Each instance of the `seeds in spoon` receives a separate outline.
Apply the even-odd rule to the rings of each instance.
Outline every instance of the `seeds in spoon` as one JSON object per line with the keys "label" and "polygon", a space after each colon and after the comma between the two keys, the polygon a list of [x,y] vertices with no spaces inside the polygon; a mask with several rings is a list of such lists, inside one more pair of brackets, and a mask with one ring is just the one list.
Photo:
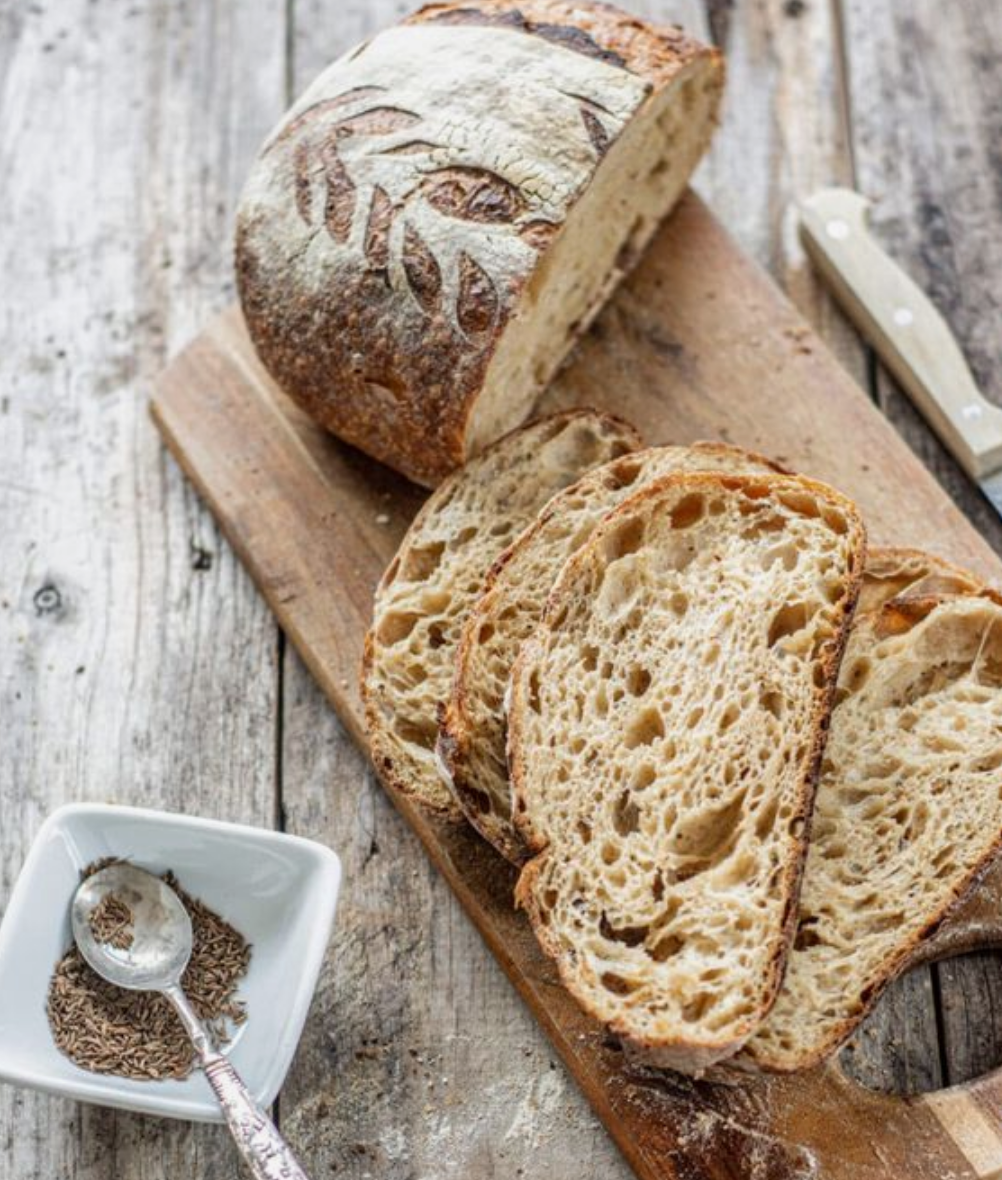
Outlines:
{"label": "seeds in spoon", "polygon": [[109,893],[88,913],[88,923],[96,941],[114,948],[124,950],[130,949],[134,941],[133,926],[134,917],[131,908],[115,894]]}
{"label": "seeds in spoon", "polygon": [[[196,1065],[192,1046],[170,1002],[156,993],[127,991],[105,981],[90,968],[73,945],[58,963],[49,986],[47,1013],[56,1046],[80,1067],[94,1072],[144,1080],[184,1079]],[[218,1045],[229,1041],[232,1027],[246,1020],[246,1009],[235,993],[248,968],[251,948],[242,935],[207,906],[183,891],[170,871],[162,879],[176,891],[191,919],[193,932],[192,955],[181,984],[200,1018],[207,1024]],[[114,860],[88,866],[81,875],[85,878]]]}

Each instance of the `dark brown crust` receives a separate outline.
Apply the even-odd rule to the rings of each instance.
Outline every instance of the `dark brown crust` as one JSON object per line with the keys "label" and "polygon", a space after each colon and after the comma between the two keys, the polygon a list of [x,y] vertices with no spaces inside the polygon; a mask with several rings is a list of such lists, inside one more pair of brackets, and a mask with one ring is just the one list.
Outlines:
{"label": "dark brown crust", "polygon": [[[768,1014],[779,991],[795,927],[800,885],[807,853],[814,797],[840,665],[862,581],[866,555],[866,530],[854,502],[828,486],[802,476],[740,476],[701,474],[671,475],[645,486],[613,511],[565,567],[548,601],[543,624],[556,608],[562,589],[621,516],[636,510],[637,505],[681,484],[707,488],[734,488],[766,484],[775,489],[801,487],[839,507],[856,526],[856,542],[846,575],[847,591],[839,606],[839,627],[820,663],[825,673],[825,685],[814,689],[814,741],[805,761],[799,802],[793,818],[803,821],[797,856],[787,867],[783,880],[787,900],[759,1010],[747,1022],[747,1035],[723,1044],[697,1040],[660,1042],[631,1036],[613,1021],[609,1029],[642,1051],[673,1051],[675,1068],[684,1068],[684,1057],[691,1058],[692,1068],[686,1072],[701,1072],[716,1060],[737,1052]],[[525,669],[532,661],[542,643],[538,634],[524,646],[514,669],[509,752],[515,803],[515,821],[534,856],[523,869],[515,890],[516,904],[525,910],[541,947],[556,962],[563,984],[585,1008],[587,998],[576,993],[563,950],[547,928],[535,898],[534,885],[548,853],[548,843],[525,818],[525,754],[521,744],[519,697]]]}
{"label": "dark brown crust", "polygon": [[[598,0],[582,3],[577,0],[448,0],[425,5],[403,23],[449,21],[468,23],[493,23],[542,36],[566,47],[623,67],[659,88],[668,83],[677,71],[679,61],[707,52],[707,47],[676,26],[655,25]],[[709,50],[720,61],[719,50]]]}
{"label": "dark brown crust", "polygon": [[[469,768],[469,751],[476,737],[475,727],[469,713],[466,669],[476,644],[475,633],[479,606],[493,590],[501,573],[527,538],[538,532],[560,509],[560,497],[555,497],[534,522],[498,556],[486,577],[482,594],[464,626],[456,655],[453,688],[440,725],[438,745],[440,756],[449,773],[452,788],[470,823],[492,846],[514,865],[522,866],[531,854],[528,848],[508,826],[498,822],[497,817],[483,806],[483,792],[476,786]],[[750,462],[772,469],[778,474],[793,474],[781,464],[756,452],[734,445],[713,440],[693,442],[690,446],[704,453],[740,456]],[[605,465],[603,469],[611,471],[632,457],[625,456]],[[585,481],[595,476],[594,470],[582,477]]]}
{"label": "dark brown crust", "polygon": [[[428,812],[453,823],[462,824],[466,818],[458,802],[450,795],[444,805],[437,804],[415,790],[413,782],[398,771],[391,753],[381,742],[382,725],[371,682],[375,646],[373,630],[371,625],[365,637],[359,672],[360,690],[372,764],[385,787],[399,792],[420,805]],[[511,439],[529,429],[536,429],[545,421],[552,426],[554,435],[575,419],[588,417],[602,422],[610,429],[639,444],[641,439],[631,424],[613,415],[587,408],[581,408],[561,412],[519,426],[497,440],[481,454],[487,457],[494,450],[507,446]],[[412,522],[393,559],[384,572],[375,592],[376,598],[393,577],[401,557],[406,553],[410,540],[419,533],[428,517],[450,494],[451,490],[465,475],[461,468],[455,472],[426,500]]]}
{"label": "dark brown crust", "polygon": [[[886,958],[872,973],[862,989],[862,1003],[858,1012],[840,1022],[818,1050],[798,1060],[795,1066],[780,1065],[775,1060],[764,1058],[750,1048],[732,1062],[725,1063],[729,1071],[786,1074],[813,1068],[837,1053],[873,1009],[888,986],[910,966],[922,946],[972,893],[1002,851],[1002,832],[982,857],[972,865],[952,894],[908,942]],[[878,611],[869,612],[861,622],[872,627],[877,638],[906,633],[940,607],[958,599],[971,598],[986,598],[995,605],[1002,606],[1002,596],[993,590],[980,592],[918,597],[904,595],[889,602]],[[943,562],[976,582],[978,577],[949,563]],[[893,550],[913,556],[930,557],[916,550]],[[943,559],[931,558],[938,563]]]}
{"label": "dark brown crust", "polygon": [[[235,261],[238,292],[250,334],[265,367],[310,416],[338,436],[427,486],[434,486],[467,457],[470,418],[504,328],[533,270],[496,288],[471,271],[466,276],[466,295],[478,304],[463,311],[458,332],[440,308],[408,319],[400,315],[401,297],[388,286],[384,245],[393,210],[382,208],[363,258],[339,267],[329,294],[310,295],[287,259],[270,263],[268,212],[243,205],[238,217]],[[408,24],[484,17],[579,53],[594,45],[604,60],[622,59],[626,68],[660,89],[698,58],[719,73],[720,55],[674,29],[657,29],[611,7],[582,0],[465,0],[457,4],[432,4],[406,19]],[[410,235],[403,264],[419,303],[423,292],[431,300],[439,283],[424,243]],[[353,209],[354,193],[332,150],[320,160],[330,192],[342,191],[343,200],[325,213],[330,234],[344,234],[345,205]],[[310,129],[298,121],[267,142],[262,157],[274,148],[294,154]],[[538,224],[522,227],[522,239],[539,248],[539,258],[556,235]],[[302,209],[310,203],[307,182],[300,176],[288,197]]]}

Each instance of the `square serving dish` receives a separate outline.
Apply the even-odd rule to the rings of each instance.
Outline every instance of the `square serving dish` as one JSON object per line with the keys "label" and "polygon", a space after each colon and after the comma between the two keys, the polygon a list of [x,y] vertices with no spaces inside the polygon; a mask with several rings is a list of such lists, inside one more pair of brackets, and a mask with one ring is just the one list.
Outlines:
{"label": "square serving dish", "polygon": [[0,928],[0,1080],[88,1102],[186,1120],[223,1121],[207,1081],[197,1071],[184,1081],[140,1081],[86,1072],[60,1053],[53,1041],[46,1018],[46,996],[54,966],[72,943],[68,909],[82,869],[101,857],[119,856],[155,873],[173,869],[183,888],[229,921],[252,945],[251,965],[237,992],[247,1006],[248,1017],[225,1050],[256,1100],[267,1107],[278,1093],[297,1047],[332,929],[340,881],[340,861],[330,849],[311,841],[273,831],[173,814],[112,805],[73,804],[57,810],[44,823],[21,870]]}

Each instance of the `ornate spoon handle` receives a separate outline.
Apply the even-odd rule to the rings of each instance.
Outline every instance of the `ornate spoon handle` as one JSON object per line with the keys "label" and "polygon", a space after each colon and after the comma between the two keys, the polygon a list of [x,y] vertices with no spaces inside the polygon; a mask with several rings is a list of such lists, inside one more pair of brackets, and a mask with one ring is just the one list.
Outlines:
{"label": "ornate spoon handle", "polygon": [[264,1110],[256,1103],[228,1059],[214,1049],[208,1035],[180,987],[175,985],[164,992],[175,1006],[198,1054],[201,1066],[218,1100],[236,1145],[256,1180],[309,1180],[288,1145]]}

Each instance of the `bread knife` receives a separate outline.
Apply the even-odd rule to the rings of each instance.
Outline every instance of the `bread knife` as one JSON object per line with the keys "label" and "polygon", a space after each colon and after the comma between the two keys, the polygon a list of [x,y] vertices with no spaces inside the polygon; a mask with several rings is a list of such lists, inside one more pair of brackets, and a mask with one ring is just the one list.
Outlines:
{"label": "bread knife", "polygon": [[801,204],[799,229],[808,254],[833,294],[953,456],[1002,517],[1002,410],[987,401],[980,391],[952,331],[926,295],[886,253],[870,232],[868,222],[871,203],[857,192],[843,188],[822,189]]}

